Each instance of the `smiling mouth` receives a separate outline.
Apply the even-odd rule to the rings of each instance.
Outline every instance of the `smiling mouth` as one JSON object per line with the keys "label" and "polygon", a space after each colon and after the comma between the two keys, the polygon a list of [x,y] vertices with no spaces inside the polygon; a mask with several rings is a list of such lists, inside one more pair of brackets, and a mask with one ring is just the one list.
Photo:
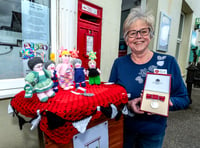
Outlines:
{"label": "smiling mouth", "polygon": [[143,44],[143,41],[138,41],[140,42],[135,42],[134,44],[138,45],[139,44]]}

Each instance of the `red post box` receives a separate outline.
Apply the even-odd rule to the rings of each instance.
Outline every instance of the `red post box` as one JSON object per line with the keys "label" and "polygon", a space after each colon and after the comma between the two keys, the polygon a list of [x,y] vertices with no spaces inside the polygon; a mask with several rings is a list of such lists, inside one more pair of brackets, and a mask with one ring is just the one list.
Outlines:
{"label": "red post box", "polygon": [[93,4],[83,0],[79,0],[78,3],[78,20],[77,39],[77,50],[79,50],[79,57],[82,61],[82,65],[84,68],[88,68],[88,61],[89,61],[88,57],[88,53],[91,51],[96,52],[96,55],[97,59],[95,60],[97,64],[97,67],[100,68],[100,64],[101,46],[101,42],[102,14],[102,8]]}

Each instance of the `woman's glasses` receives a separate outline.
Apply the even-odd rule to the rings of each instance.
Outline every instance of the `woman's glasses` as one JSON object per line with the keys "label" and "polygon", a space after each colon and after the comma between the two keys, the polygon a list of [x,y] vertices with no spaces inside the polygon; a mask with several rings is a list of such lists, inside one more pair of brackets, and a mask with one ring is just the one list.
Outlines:
{"label": "woman's glasses", "polygon": [[150,28],[143,28],[139,30],[131,30],[127,32],[128,37],[131,38],[135,38],[138,34],[139,32],[141,36],[148,36],[150,32]]}

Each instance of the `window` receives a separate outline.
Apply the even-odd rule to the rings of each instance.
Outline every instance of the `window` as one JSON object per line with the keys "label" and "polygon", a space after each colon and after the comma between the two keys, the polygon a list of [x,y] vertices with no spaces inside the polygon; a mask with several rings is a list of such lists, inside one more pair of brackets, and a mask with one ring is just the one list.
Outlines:
{"label": "window", "polygon": [[[2,0],[0,6],[0,99],[14,96],[17,93],[22,90],[25,84],[24,79],[28,69],[27,60],[24,53],[29,53],[29,49],[34,48],[35,54],[42,55],[41,53],[47,53],[43,57],[47,58],[50,50],[49,46],[50,44],[50,15],[50,0]],[[29,56],[31,54],[26,54]]]}
{"label": "window", "polygon": [[180,16],[180,21],[179,26],[178,35],[176,49],[175,58],[178,59],[180,48],[181,48],[182,36],[184,26],[184,22],[185,16],[182,12]]}
{"label": "window", "polygon": [[[49,13],[50,15],[49,6],[49,0],[30,0],[32,1],[24,0],[7,0],[1,1],[0,10],[0,57],[0,79],[12,79],[21,78],[25,76],[27,68],[27,62],[25,56],[28,52],[30,57],[29,48],[34,49],[34,54],[44,54],[41,52],[45,52],[46,59],[49,51],[50,40],[49,27]],[[26,45],[30,45],[28,48]],[[26,53],[22,52],[26,50]]]}

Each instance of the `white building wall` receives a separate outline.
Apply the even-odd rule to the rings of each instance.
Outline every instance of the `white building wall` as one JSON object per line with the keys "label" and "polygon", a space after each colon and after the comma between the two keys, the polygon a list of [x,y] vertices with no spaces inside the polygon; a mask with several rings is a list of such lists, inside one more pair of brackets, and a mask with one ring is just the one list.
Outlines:
{"label": "white building wall", "polygon": [[[67,49],[70,50],[71,50],[74,48],[76,48],[77,42],[77,15],[78,0],[58,0],[52,0],[52,5],[51,12],[52,10],[51,17],[51,33],[52,49],[52,53],[56,54],[56,57],[58,57],[58,51],[62,46]],[[58,58],[56,58],[56,59],[58,63]]]}
{"label": "white building wall", "polygon": [[121,10],[121,6],[122,0],[102,0],[98,1],[94,0],[87,0],[87,1],[99,6],[103,8],[102,25],[102,30],[101,49],[101,64],[100,62],[101,68],[101,80],[104,81],[108,81],[108,80],[113,62],[114,62],[114,59],[118,57],[119,39],[120,28]]}
{"label": "white building wall", "polygon": [[180,19],[180,15],[182,11],[186,13],[185,18],[183,36],[178,58],[177,60],[180,66],[182,74],[184,77],[186,74],[186,68],[188,65],[189,54],[191,39],[191,33],[194,28],[194,26],[195,18],[200,16],[200,12],[198,4],[200,2],[197,0],[174,0],[176,1],[168,0],[155,0],[151,1],[147,1],[147,8],[148,8],[152,9],[153,13],[155,16],[155,36],[150,46],[155,52],[157,49],[158,35],[159,31],[160,17],[160,13],[161,11],[168,15],[171,19],[171,26],[169,42],[169,46],[168,51],[165,53],[170,55],[175,56],[176,52],[176,48],[178,33]]}

